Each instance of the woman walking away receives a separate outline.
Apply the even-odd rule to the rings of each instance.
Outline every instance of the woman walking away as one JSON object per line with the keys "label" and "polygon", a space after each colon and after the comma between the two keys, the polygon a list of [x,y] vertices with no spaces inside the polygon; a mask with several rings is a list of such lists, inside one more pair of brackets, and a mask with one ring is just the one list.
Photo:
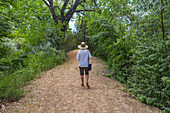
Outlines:
{"label": "woman walking away", "polygon": [[80,43],[82,44],[77,47],[81,50],[78,51],[76,59],[79,61],[79,66],[80,72],[81,82],[82,82],[81,86],[84,86],[84,73],[85,71],[86,80],[86,84],[89,89],[90,87],[88,81],[89,77],[89,73],[88,68],[89,58],[90,60],[92,56],[91,55],[89,51],[88,49],[87,51],[88,46],[84,43],[86,42],[82,42]]}

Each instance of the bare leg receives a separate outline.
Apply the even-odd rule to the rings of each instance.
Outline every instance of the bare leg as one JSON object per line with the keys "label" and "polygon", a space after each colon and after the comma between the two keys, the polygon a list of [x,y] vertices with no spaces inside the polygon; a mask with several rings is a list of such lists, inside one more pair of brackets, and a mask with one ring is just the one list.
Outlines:
{"label": "bare leg", "polygon": [[90,87],[88,83],[89,75],[86,75],[86,84],[89,89]]}
{"label": "bare leg", "polygon": [[86,83],[88,83],[89,75],[86,75]]}
{"label": "bare leg", "polygon": [[84,76],[82,75],[80,75],[82,84],[83,87],[84,84]]}

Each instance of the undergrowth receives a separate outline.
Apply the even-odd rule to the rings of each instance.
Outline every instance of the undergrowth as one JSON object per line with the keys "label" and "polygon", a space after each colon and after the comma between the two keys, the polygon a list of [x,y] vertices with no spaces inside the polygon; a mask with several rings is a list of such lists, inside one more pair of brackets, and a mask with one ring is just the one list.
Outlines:
{"label": "undergrowth", "polygon": [[59,64],[63,63],[63,62],[66,58],[64,51],[60,51],[62,50],[54,52],[50,51],[47,53],[49,54],[41,52],[34,54],[30,55],[22,61],[23,64],[21,66],[21,63],[18,66],[17,70],[10,70],[10,69],[0,73],[0,100],[5,101],[16,101],[20,99],[20,98],[24,96],[24,93],[23,86],[29,82],[31,80],[33,80],[41,76],[41,73],[50,69]]}

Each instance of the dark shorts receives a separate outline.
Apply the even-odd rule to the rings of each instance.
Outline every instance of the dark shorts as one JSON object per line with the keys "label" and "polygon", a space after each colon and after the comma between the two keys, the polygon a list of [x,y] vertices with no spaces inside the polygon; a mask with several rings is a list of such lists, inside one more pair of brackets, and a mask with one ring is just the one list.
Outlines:
{"label": "dark shorts", "polygon": [[80,71],[80,75],[84,75],[84,71],[85,71],[85,75],[88,75],[89,74],[88,67],[79,67]]}

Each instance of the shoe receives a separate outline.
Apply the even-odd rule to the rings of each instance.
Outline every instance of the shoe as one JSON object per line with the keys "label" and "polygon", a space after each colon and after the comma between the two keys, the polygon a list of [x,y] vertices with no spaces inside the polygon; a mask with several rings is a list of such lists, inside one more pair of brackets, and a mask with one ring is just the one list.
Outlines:
{"label": "shoe", "polygon": [[81,84],[82,87],[84,87],[84,84]]}
{"label": "shoe", "polygon": [[88,83],[87,83],[86,83],[88,90],[90,87]]}

